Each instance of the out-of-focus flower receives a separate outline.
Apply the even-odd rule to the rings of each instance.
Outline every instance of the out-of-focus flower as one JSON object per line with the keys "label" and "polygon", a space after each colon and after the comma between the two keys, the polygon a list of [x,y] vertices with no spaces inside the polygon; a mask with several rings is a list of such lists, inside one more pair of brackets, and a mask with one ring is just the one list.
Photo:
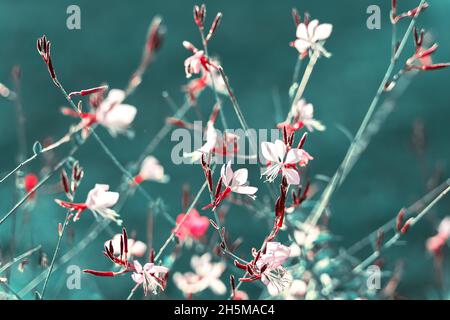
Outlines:
{"label": "out-of-focus flower", "polygon": [[81,122],[79,126],[82,129],[83,137],[88,136],[88,130],[95,122],[103,126],[109,131],[112,136],[117,136],[117,134],[126,132],[136,116],[137,110],[134,106],[122,103],[126,96],[125,91],[118,89],[111,89],[105,99],[102,99],[102,92],[91,95],[91,97],[96,97],[96,102],[92,104],[95,106],[91,112],[80,112],[67,108],[62,109],[63,114],[77,118],[81,118]]}
{"label": "out-of-focus flower", "polygon": [[[25,192],[28,193],[32,191],[36,186],[39,182],[38,176],[33,173],[30,173],[25,176],[23,181],[24,185]],[[31,192],[29,199],[34,199],[35,195],[35,192],[33,192],[32,194]]]}
{"label": "out-of-focus flower", "polygon": [[[128,254],[127,259],[131,257],[143,257],[147,249],[147,245],[144,242],[133,239],[127,238],[127,242]],[[109,241],[105,242],[105,246],[109,245],[110,241],[112,241],[112,243],[114,251],[114,255],[119,255],[120,253],[120,249],[122,238],[122,234],[117,234]]]}
{"label": "out-of-focus flower", "polygon": [[288,148],[284,142],[280,140],[276,140],[275,143],[267,142],[262,142],[261,146],[263,155],[266,160],[270,161],[270,164],[263,175],[267,176],[267,181],[272,182],[274,181],[280,172],[287,179],[287,183],[297,185],[300,183],[300,177],[296,167],[297,164],[302,167],[307,165],[309,161],[313,159],[307,152],[302,149],[292,148]]}
{"label": "out-of-focus flower", "polygon": [[299,122],[300,120],[305,127],[311,132],[315,130],[320,131],[324,131],[325,127],[322,123],[314,118],[314,108],[311,103],[307,103],[304,99],[300,99],[293,107],[292,114],[294,118],[294,122]]}
{"label": "out-of-focus flower", "polygon": [[442,252],[443,247],[445,246],[447,242],[450,237],[450,217],[445,217],[441,222],[439,225],[438,229],[438,233],[434,236],[429,238],[426,243],[426,247],[428,251],[429,252],[434,255],[440,255]]}
{"label": "out-of-focus flower", "polygon": [[155,181],[164,183],[168,181],[169,177],[165,175],[163,166],[159,162],[155,157],[151,156],[147,156],[143,161],[138,175],[134,179],[134,183],[139,184],[145,181]]}
{"label": "out-of-focus flower", "polygon": [[179,289],[187,296],[201,292],[209,288],[217,295],[223,295],[226,291],[226,285],[219,279],[226,267],[225,263],[221,262],[215,263],[211,262],[212,257],[210,253],[206,253],[201,256],[193,256],[191,259],[191,265],[194,271],[195,272],[188,272],[183,274],[176,272],[173,277],[174,282]]}
{"label": "out-of-focus flower", "polygon": [[186,77],[189,78],[194,74],[198,74],[203,71],[209,74],[211,68],[218,69],[218,66],[206,56],[204,50],[198,50],[194,45],[187,41],[183,41],[183,46],[187,49],[191,51],[193,55],[187,58],[184,63]]}
{"label": "out-of-focus flower", "polygon": [[145,295],[150,292],[157,295],[158,289],[164,290],[166,285],[168,272],[169,272],[168,268],[162,266],[158,266],[153,263],[147,263],[143,266],[136,260],[133,262],[135,271],[132,275],[132,278],[137,285],[142,285]]}
{"label": "out-of-focus flower", "polygon": [[101,217],[105,219],[109,219],[115,222],[119,225],[122,225],[122,220],[119,219],[119,215],[111,207],[115,205],[119,198],[119,193],[109,191],[109,185],[103,184],[96,184],[94,188],[88,193],[85,203],[73,203],[55,199],[56,203],[65,208],[67,208],[76,213],[73,219],[75,222],[79,219],[82,212],[87,209],[91,210],[96,218]]}
{"label": "out-of-focus flower", "polygon": [[126,104],[122,103],[126,96],[125,91],[117,89],[113,89],[108,92],[108,95],[98,107],[95,114],[96,121],[108,129],[111,135],[115,136],[119,133],[125,132],[133,121],[137,113],[137,109],[133,106]]}
{"label": "out-of-focus flower", "polygon": [[294,242],[290,245],[291,253],[291,257],[296,257],[300,256],[301,252],[301,248],[305,248],[306,251],[310,250],[314,246],[314,242],[317,240],[321,233],[320,227],[314,226],[309,227],[305,225],[302,230],[295,230],[293,234],[294,236]]}
{"label": "out-of-focus flower", "polygon": [[192,209],[187,217],[185,218],[186,214],[184,213],[177,216],[176,223],[177,226],[185,219],[181,226],[177,229],[176,235],[181,241],[185,241],[187,239],[199,240],[205,235],[207,230],[209,226],[209,220],[206,216],[201,216],[196,209]]}
{"label": "out-of-focus flower", "polygon": [[302,59],[307,56],[310,50],[316,51],[316,50],[328,58],[331,55],[323,48],[322,43],[327,39],[328,39],[332,32],[332,25],[327,23],[319,24],[319,22],[316,18],[315,20],[302,22],[297,26],[296,35],[297,39],[290,45],[294,46],[298,50],[300,54]]}
{"label": "out-of-focus flower", "polygon": [[307,285],[305,281],[298,279],[294,279],[288,289],[285,292],[285,299],[288,300],[296,300],[300,299],[304,297],[307,291]]}

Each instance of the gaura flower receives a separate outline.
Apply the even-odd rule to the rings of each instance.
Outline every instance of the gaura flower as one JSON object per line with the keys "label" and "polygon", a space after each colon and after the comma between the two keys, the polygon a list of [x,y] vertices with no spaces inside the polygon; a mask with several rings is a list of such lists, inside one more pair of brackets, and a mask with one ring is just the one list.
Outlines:
{"label": "gaura flower", "polygon": [[219,279],[226,267],[225,263],[221,262],[213,263],[211,253],[206,253],[201,256],[193,256],[191,259],[191,266],[195,272],[189,272],[182,274],[177,272],[173,275],[173,279],[176,286],[187,296],[201,292],[209,288],[217,295],[221,295],[226,293],[226,285]]}
{"label": "gaura flower", "polygon": [[296,122],[301,121],[306,128],[311,132],[315,130],[320,131],[324,131],[325,127],[322,123],[314,118],[314,108],[311,103],[307,103],[304,99],[300,99],[293,107],[293,111],[292,114]]}
{"label": "gaura flower", "polygon": [[300,182],[300,177],[296,167],[297,164],[302,167],[306,166],[309,161],[313,159],[307,152],[302,149],[292,148],[288,148],[284,142],[280,140],[276,140],[275,143],[267,142],[261,143],[262,155],[271,163],[263,174],[261,174],[267,176],[267,181],[273,182],[280,172],[287,179],[287,183],[298,185]]}
{"label": "gaura flower", "polygon": [[[226,85],[224,80],[216,68],[209,68],[207,72],[202,67],[201,72],[201,77],[194,79],[190,80],[188,84],[183,87],[183,91],[185,91],[190,99],[191,103],[195,104],[200,93],[207,87],[209,87],[216,90],[217,93],[226,95],[228,93]],[[213,59],[211,59],[211,63],[215,66],[220,66],[220,61]]]}
{"label": "gaura flower", "polygon": [[177,229],[176,236],[181,240],[179,241],[184,241],[188,239],[197,240],[201,239],[205,235],[210,223],[208,218],[200,215],[196,209],[192,209],[185,220],[186,213],[183,213],[177,216],[176,223],[177,226],[185,219],[181,226]]}
{"label": "gaura flower", "polygon": [[257,198],[254,194],[257,192],[258,188],[250,186],[249,187],[247,183],[248,175],[248,170],[244,168],[238,170],[234,173],[231,167],[231,160],[226,164],[228,165],[223,165],[221,169],[221,176],[223,184],[226,188],[224,192],[228,189],[230,193],[231,192],[247,195],[253,199]]}
{"label": "gaura flower", "polygon": [[[128,250],[126,259],[130,258],[131,257],[143,257],[147,249],[147,245],[144,242],[133,239],[127,238],[127,248]],[[112,243],[113,249],[113,254],[116,255],[120,255],[120,249],[122,238],[122,234],[117,234],[109,241],[105,242],[105,246],[109,246],[111,240]]]}
{"label": "gaura flower", "polygon": [[109,131],[112,136],[117,136],[117,134],[126,132],[136,116],[137,110],[134,106],[122,103],[126,96],[126,94],[123,90],[115,89],[109,90],[108,97],[102,100],[98,98],[100,102],[96,103],[96,107],[90,112],[81,112],[79,113],[71,109],[65,108],[62,109],[63,114],[77,118],[81,118],[81,122],[79,126],[83,129],[83,136],[86,137],[88,133],[88,130],[95,122],[103,126]]}
{"label": "gaura flower", "polygon": [[112,136],[115,136],[119,133],[125,132],[133,121],[136,115],[137,110],[134,106],[122,103],[126,96],[125,91],[117,89],[113,89],[109,91],[108,95],[98,107],[95,114],[96,121],[108,129]]}
{"label": "gaura flower", "polygon": [[151,156],[147,156],[143,161],[138,175],[134,179],[134,183],[139,184],[145,181],[155,181],[163,183],[168,182],[169,178],[164,172],[164,168],[155,157]]}
{"label": "gaura flower", "polygon": [[210,120],[207,124],[206,133],[206,141],[201,148],[198,149],[191,153],[184,153],[184,157],[190,157],[192,162],[198,161],[204,154],[216,154],[224,156],[231,154],[235,154],[237,151],[237,142],[239,138],[236,134],[230,133],[225,132],[223,136],[215,129],[214,122]]}
{"label": "gaura flower", "polygon": [[218,70],[218,66],[213,63],[205,54],[203,50],[199,50],[193,45],[187,41],[183,41],[183,46],[187,49],[191,51],[193,55],[187,58],[184,63],[186,77],[189,78],[194,74],[198,74],[203,71],[209,74],[211,66],[213,68]]}
{"label": "gaura flower", "polygon": [[241,264],[235,260],[235,265],[244,270],[251,275],[246,278],[241,278],[240,281],[245,282],[249,282],[259,280],[266,286],[270,295],[274,296],[279,294],[284,291],[288,284],[292,281],[292,277],[285,270],[282,265],[290,256],[290,248],[281,244],[278,242],[267,242],[265,251],[263,252],[254,250],[252,254],[254,258],[251,262],[246,265]]}
{"label": "gaura flower", "polygon": [[119,193],[109,191],[109,185],[103,184],[96,184],[94,188],[90,190],[87,196],[85,203],[73,203],[55,199],[56,203],[65,208],[67,208],[76,213],[73,219],[73,221],[79,220],[81,214],[84,210],[88,209],[94,214],[95,218],[101,217],[105,219],[109,219],[115,222],[119,225],[122,225],[122,220],[119,219],[119,214],[110,208],[116,204],[119,198]]}
{"label": "gaura flower", "polygon": [[133,262],[134,266],[134,272],[131,277],[137,286],[142,285],[145,295],[150,292],[157,295],[158,289],[164,290],[166,285],[169,269],[165,267],[161,266],[157,266],[153,263],[147,263],[143,266],[136,260]]}
{"label": "gaura flower", "polygon": [[328,58],[330,55],[323,47],[323,42],[328,39],[332,32],[332,25],[327,23],[319,24],[319,21],[317,19],[310,21],[305,21],[301,23],[297,26],[296,35],[297,39],[290,44],[298,50],[300,54],[302,59],[308,55],[311,50],[316,51],[316,50]]}

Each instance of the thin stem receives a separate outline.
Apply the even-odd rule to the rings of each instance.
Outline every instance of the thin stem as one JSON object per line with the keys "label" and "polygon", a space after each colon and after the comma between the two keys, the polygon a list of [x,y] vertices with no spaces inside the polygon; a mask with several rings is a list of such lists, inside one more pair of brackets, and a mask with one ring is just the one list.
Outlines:
{"label": "thin stem", "polygon": [[[371,233],[348,248],[348,249],[344,251],[350,255],[353,255],[360,250],[371,243],[372,239],[376,238],[379,231],[385,232],[396,225],[396,216],[386,223],[376,230]],[[404,218],[408,218],[412,213],[416,212],[426,204],[443,192],[447,188],[450,186],[450,178],[446,181],[431,191],[406,209],[407,214]]]}
{"label": "thin stem", "polygon": [[37,251],[41,249],[41,245],[38,246],[18,256],[9,262],[4,265],[0,268],[0,274],[1,274],[6,270],[16,263],[30,256]]}
{"label": "thin stem", "polygon": [[292,101],[291,107],[285,121],[288,122],[292,116],[292,112],[295,105],[302,97],[308,83],[311,75],[318,59],[320,55],[320,51],[319,50],[315,50],[309,61],[304,73],[301,81],[296,91],[296,93]]}
{"label": "thin stem", "polygon": [[173,239],[183,224],[187,219],[195,206],[197,203],[201,195],[205,189],[208,185],[207,181],[205,181],[202,186],[197,193],[194,199],[189,207],[186,212],[186,213],[183,218],[176,226],[168,238],[164,243],[158,252],[155,257],[155,262],[159,259],[166,248]]}
{"label": "thin stem", "polygon": [[[218,105],[220,109],[219,110],[220,117],[222,124],[224,130],[228,128],[229,128],[223,111],[222,108],[222,102],[217,91],[214,77],[210,74],[209,74],[216,102]],[[204,34],[204,30],[203,28],[199,28],[200,33],[204,50],[206,56],[209,58],[208,48],[207,41]]]}
{"label": "thin stem", "polygon": [[62,240],[63,237],[66,229],[66,227],[69,221],[68,219],[70,214],[70,210],[66,213],[66,217],[64,223],[62,227],[61,233],[58,234],[58,239],[57,243],[48,271],[47,275],[44,282],[43,288],[40,295],[40,299],[43,300],[45,295],[47,286],[54,267],[55,262],[59,252]]}
{"label": "thin stem", "polygon": [[11,215],[15,213],[18,208],[25,203],[25,201],[41,187],[58,171],[67,163],[78,150],[79,148],[82,144],[76,146],[70,151],[69,155],[57,164],[50,173],[41,180],[39,182],[36,186],[31,189],[28,193],[24,195],[20,201],[7,213],[0,220],[0,225],[4,223]]}
{"label": "thin stem", "polygon": [[[412,19],[407,30],[404,35],[394,56],[391,60],[391,62],[382,80],[363,120],[351,144],[343,161],[322,194],[321,198],[313,210],[312,214],[309,219],[312,226],[315,225],[322,215],[330,200],[332,195],[338,186],[342,184],[348,172],[346,169],[349,162],[351,160],[360,140],[366,129],[366,128],[379,101],[387,83],[391,76],[397,61],[404,48],[416,22],[418,14],[420,10],[417,13]],[[421,6],[426,0],[421,0],[420,5]]]}

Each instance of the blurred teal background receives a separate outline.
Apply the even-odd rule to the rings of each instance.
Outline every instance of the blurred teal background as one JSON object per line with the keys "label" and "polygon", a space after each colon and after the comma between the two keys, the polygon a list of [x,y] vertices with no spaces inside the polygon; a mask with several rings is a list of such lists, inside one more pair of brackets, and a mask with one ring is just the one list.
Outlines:
{"label": "blurred teal background", "polygon": [[[150,1],[38,1],[0,0],[0,82],[12,87],[11,68],[18,63],[22,69],[22,94],[29,152],[34,141],[63,135],[72,121],[58,113],[65,100],[51,82],[44,64],[36,51],[36,39],[45,33],[52,42],[53,62],[60,80],[69,91],[96,86],[106,81],[113,88],[123,88],[139,62],[148,25],[155,14],[162,14],[167,30],[166,39],[156,61],[147,72],[142,85],[127,102],[138,107],[138,116],[134,124],[136,138],[130,141],[125,136],[113,139],[100,127],[98,131],[123,164],[137,158],[171,112],[160,93],[166,89],[180,106],[184,98],[179,88],[186,83],[182,61],[189,55],[180,43],[184,40],[200,45],[198,32],[192,20],[193,1],[156,0]],[[294,5],[302,12],[307,9],[315,19],[334,24],[333,34],[325,46],[334,56],[330,59],[319,59],[305,94],[306,99],[314,104],[317,118],[327,125],[328,131],[310,135],[306,148],[315,158],[310,169],[313,174],[332,175],[345,153],[349,142],[336,125],[345,126],[351,133],[356,131],[389,63],[390,42],[389,1],[372,0],[272,1],[211,1],[206,1],[209,22],[218,10],[224,13],[223,21],[210,45],[210,52],[220,57],[251,128],[268,128],[274,126],[273,90],[280,92],[284,113],[289,109],[287,93],[298,53],[287,45],[296,36],[290,10]],[[400,207],[409,205],[426,192],[425,181],[432,173],[437,163],[443,165],[445,177],[450,154],[448,121],[450,115],[449,70],[419,74],[404,96],[332,202],[331,230],[340,237],[339,246],[347,247],[394,216]],[[447,198],[434,210],[432,218],[424,221],[407,237],[408,244],[389,252],[386,257],[387,267],[392,267],[398,259],[405,259],[405,271],[400,290],[401,295],[412,298],[429,298],[436,287],[432,259],[425,251],[424,242],[434,231],[438,218],[447,215],[450,202]],[[59,180],[53,179],[48,187],[39,192],[36,205],[31,214],[32,228],[22,227],[23,211],[17,215],[18,231],[17,255],[40,242],[50,258],[57,240],[57,224],[63,220],[64,211],[53,202],[53,188]],[[183,184],[189,182],[194,193],[203,181],[200,168],[169,165],[172,142],[167,137],[154,155],[166,165],[172,182],[166,185],[147,183],[143,186],[153,195],[164,199],[173,218],[181,211],[181,189]],[[64,267],[51,278],[47,298],[93,298],[124,299],[133,285],[129,277],[114,279],[83,276],[81,290],[66,290]],[[75,155],[85,169],[86,177],[79,192],[80,201],[95,182],[109,183],[113,188],[120,183],[120,173],[92,139]],[[439,61],[450,61],[450,1],[434,0],[419,21],[419,26],[427,28],[441,45],[434,58]],[[18,149],[14,109],[11,103],[3,99],[0,103],[0,170],[2,174],[14,167]],[[268,227],[245,210],[232,207],[229,230],[232,237],[243,236],[246,241],[242,253],[259,244]],[[137,193],[127,204],[122,214],[128,231],[135,230],[139,239],[146,240],[146,203]],[[83,268],[106,269],[111,265],[101,254],[103,243],[110,236],[104,232],[85,251],[70,262]],[[426,135],[426,154],[420,162],[411,147],[412,123],[418,119],[424,122]],[[83,239],[93,221],[91,214],[85,213],[80,221],[72,225],[75,231],[73,243],[64,242],[62,254]],[[381,5],[383,18],[380,30],[368,30],[366,8],[372,4]],[[0,212],[7,212],[13,205],[12,191],[14,178],[0,185]],[[81,30],[67,30],[66,7],[75,3],[81,7]],[[13,285],[18,290],[41,271],[33,262],[24,274],[14,270]],[[166,222],[160,218],[155,222],[154,247],[158,249],[171,230]],[[11,233],[11,220],[0,227],[0,249],[7,250]],[[230,105],[227,101],[226,114],[231,126],[239,126]],[[174,266],[177,271],[189,271],[186,250],[183,259]],[[39,159],[25,168],[25,172],[38,172],[43,163]],[[211,94],[201,100],[204,114],[212,107]],[[170,281],[166,297],[181,297],[179,292]],[[414,6],[419,1],[401,1],[402,9]],[[68,152],[68,147],[57,150],[57,158],[63,157]],[[258,170],[253,167],[251,179],[257,182]],[[405,60],[413,49],[411,40],[406,49]],[[246,286],[253,297],[258,297],[258,291]],[[408,22],[404,22],[398,31],[401,35]],[[205,196],[200,203],[209,201]]]}

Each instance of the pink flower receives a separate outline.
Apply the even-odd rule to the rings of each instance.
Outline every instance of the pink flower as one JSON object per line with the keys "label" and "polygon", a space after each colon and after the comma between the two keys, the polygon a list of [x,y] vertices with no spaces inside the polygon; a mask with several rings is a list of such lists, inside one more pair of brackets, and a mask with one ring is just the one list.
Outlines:
{"label": "pink flower", "polygon": [[[138,257],[143,257],[147,249],[147,245],[144,242],[128,238],[127,237],[127,242],[128,256],[125,258],[128,259],[133,256]],[[114,255],[120,255],[120,249],[122,238],[122,234],[116,234],[113,238],[112,240],[113,252]],[[111,241],[106,241],[108,242],[105,242],[105,246],[109,246],[110,242]]]}
{"label": "pink flower", "polygon": [[302,149],[292,148],[288,150],[288,146],[281,140],[276,140],[275,143],[263,142],[261,145],[263,157],[271,163],[263,174],[267,177],[266,181],[273,182],[280,172],[287,180],[288,184],[293,184],[298,185],[300,182],[300,177],[296,167],[297,163],[301,166],[306,166],[309,161],[313,159],[307,152]]}
{"label": "pink flower", "polygon": [[319,24],[319,20],[313,20],[310,22],[306,21],[301,23],[297,26],[296,35],[297,39],[292,44],[299,52],[302,58],[306,56],[310,50],[317,50],[325,56],[331,56],[322,46],[322,42],[329,38],[332,32],[332,25],[327,23],[323,24]]}
{"label": "pink flower", "polygon": [[[182,241],[186,240],[187,238],[195,240],[199,240],[205,235],[207,230],[209,226],[209,220],[206,216],[201,216],[196,209],[192,209],[187,217],[182,224],[178,229],[176,236]],[[177,227],[181,223],[186,215],[183,213],[177,216],[176,223]]]}
{"label": "pink flower", "polygon": [[157,266],[153,263],[146,263],[143,267],[136,259],[134,262],[134,267],[135,271],[132,275],[132,278],[137,285],[142,285],[145,296],[150,290],[153,294],[157,294],[158,289],[164,290],[166,285],[168,272],[169,272],[168,268],[161,266]]}
{"label": "pink flower", "polygon": [[135,183],[138,184],[142,183],[144,181],[155,181],[164,183],[168,181],[169,177],[165,175],[163,166],[159,162],[155,157],[151,156],[147,156],[143,161],[138,175],[134,179]]}
{"label": "pink flower", "polygon": [[125,132],[133,121],[137,113],[137,109],[133,106],[126,104],[122,104],[122,103],[126,96],[125,91],[117,89],[113,89],[109,91],[108,95],[97,108],[95,114],[96,121],[108,129],[112,136],[115,136],[119,133]]}
{"label": "pink flower", "polygon": [[176,286],[187,296],[201,292],[209,288],[217,295],[221,295],[226,293],[226,285],[219,279],[226,267],[225,263],[221,262],[215,263],[211,262],[212,257],[210,253],[206,253],[201,256],[193,256],[191,259],[191,265],[195,273],[189,272],[182,274],[180,273],[176,273],[172,276]]}
{"label": "pink flower", "polygon": [[109,219],[115,222],[119,225],[122,225],[122,220],[119,219],[119,215],[111,207],[115,205],[119,198],[119,193],[109,191],[109,185],[103,184],[96,184],[94,188],[90,190],[87,196],[85,203],[73,203],[60,200],[56,199],[55,200],[59,205],[72,211],[76,211],[76,213],[73,220],[76,221],[79,219],[82,212],[87,209],[91,210],[96,218],[101,217],[105,219]]}

